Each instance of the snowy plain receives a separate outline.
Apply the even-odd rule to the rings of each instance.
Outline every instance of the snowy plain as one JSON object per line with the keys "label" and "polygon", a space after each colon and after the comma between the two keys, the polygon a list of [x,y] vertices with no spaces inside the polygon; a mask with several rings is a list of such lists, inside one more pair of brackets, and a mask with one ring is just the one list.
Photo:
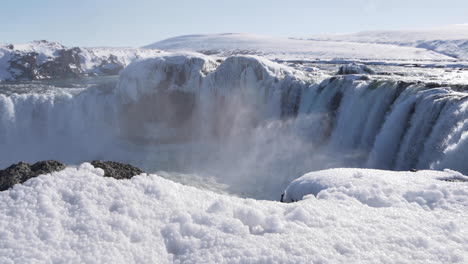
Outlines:
{"label": "snowy plain", "polygon": [[401,46],[414,47],[427,49],[459,59],[466,60],[468,59],[468,24],[456,24],[440,27],[425,29],[377,31],[370,31],[339,35],[330,35],[312,36],[306,39],[314,40],[329,41],[339,41],[361,43],[368,43],[389,44]]}
{"label": "snowy plain", "polygon": [[194,51],[212,55],[223,56],[227,56],[237,54],[248,54],[259,55],[274,60],[285,60],[290,61],[299,60],[308,61],[341,62],[358,61],[379,64],[407,64],[411,63],[437,65],[449,65],[460,61],[455,58],[423,48],[407,47],[397,45],[373,43],[363,43],[347,41],[329,40],[319,40],[297,39],[282,37],[274,37],[241,33],[227,33],[225,34],[212,34],[179,36],[161,41],[145,46],[145,48],[158,49],[168,51]]}

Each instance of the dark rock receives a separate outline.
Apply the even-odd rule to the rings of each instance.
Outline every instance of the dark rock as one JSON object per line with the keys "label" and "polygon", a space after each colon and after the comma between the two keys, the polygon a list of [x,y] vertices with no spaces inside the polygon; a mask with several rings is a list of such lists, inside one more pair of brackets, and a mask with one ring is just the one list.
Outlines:
{"label": "dark rock", "polygon": [[140,169],[134,166],[117,162],[108,161],[102,162],[104,161],[95,160],[90,163],[96,168],[100,168],[103,169],[105,173],[104,176],[107,177],[111,177],[117,179],[129,179],[136,175],[138,175],[145,172]]}
{"label": "dark rock", "polygon": [[16,184],[25,182],[29,179],[36,177],[40,175],[63,170],[65,167],[65,165],[57,161],[51,160],[49,161],[44,161],[38,162],[32,165],[24,162],[20,162],[16,164],[14,164],[3,170],[0,170],[0,191],[6,190]]}
{"label": "dark rock", "polygon": [[21,80],[32,80],[36,79],[37,75],[37,59],[38,53],[32,52],[24,54],[15,54],[10,61],[10,71],[17,73],[16,79]]}
{"label": "dark rock", "polygon": [[84,72],[81,68],[79,53],[81,53],[81,48],[72,48],[70,49],[62,49],[57,51],[58,56],[51,60],[47,61],[38,67],[38,77],[42,79],[45,78],[75,78],[80,76]]}
{"label": "dark rock", "polygon": [[110,75],[118,75],[119,73],[124,67],[123,63],[121,63],[115,55],[111,55],[107,58],[109,59],[104,59],[101,63],[98,68],[103,74]]}
{"label": "dark rock", "polygon": [[357,74],[375,74],[375,71],[373,70],[369,67],[367,65],[355,63],[351,63],[349,64],[340,66],[339,71],[338,69],[337,75]]}
{"label": "dark rock", "polygon": [[[0,81],[34,80],[43,79],[53,79],[76,78],[93,75],[118,75],[121,70],[127,65],[127,60],[133,60],[142,57],[137,54],[137,50],[129,49],[128,51],[134,53],[130,58],[126,56],[122,57],[112,54],[113,50],[104,50],[106,55],[102,55],[93,48],[80,48],[78,47],[68,48],[56,42],[48,42],[44,40],[30,42],[31,50],[16,49],[12,44],[1,46],[8,50],[0,57],[6,60],[6,69],[9,73],[5,79],[0,79]],[[49,52],[42,52],[45,48]]]}
{"label": "dark rock", "polygon": [[454,178],[452,179],[444,179],[444,181],[451,182],[468,182],[467,180],[458,178]]}

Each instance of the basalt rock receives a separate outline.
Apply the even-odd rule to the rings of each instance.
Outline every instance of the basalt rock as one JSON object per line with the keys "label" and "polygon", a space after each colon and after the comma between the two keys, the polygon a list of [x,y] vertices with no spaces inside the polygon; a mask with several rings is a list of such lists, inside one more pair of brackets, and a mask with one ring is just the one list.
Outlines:
{"label": "basalt rock", "polygon": [[57,161],[52,160],[48,161],[41,161],[31,165],[25,162],[21,162],[14,164],[3,170],[0,170],[0,191],[6,190],[16,184],[25,182],[27,180],[40,175],[63,170],[65,167],[65,165]]}
{"label": "basalt rock", "polygon": [[62,49],[57,51],[58,56],[44,63],[38,67],[38,77],[42,79],[51,78],[74,78],[83,75],[83,71],[81,68],[80,59],[80,55],[81,49],[77,47],[69,49]]}
{"label": "basalt rock", "polygon": [[[66,165],[58,161],[52,160],[47,161],[41,161],[31,164],[25,162],[21,162],[14,164],[3,170],[0,170],[0,191],[4,191],[12,187],[16,184],[20,184],[30,179],[43,174],[47,174],[65,169]],[[104,177],[111,177],[117,179],[129,179],[144,172],[140,169],[132,165],[109,161],[104,162],[102,161],[95,160],[90,163],[95,167],[103,169],[105,173]]]}
{"label": "basalt rock", "polygon": [[118,75],[121,70],[126,66],[121,62],[118,59],[115,55],[110,55],[107,59],[103,59],[101,63],[98,67],[101,72],[106,75]]}
{"label": "basalt rock", "polygon": [[103,169],[105,174],[103,175],[106,177],[111,177],[117,179],[129,179],[136,175],[138,175],[145,172],[140,169],[134,166],[117,162],[109,161],[105,161],[105,162],[97,160],[95,160],[90,163],[96,168],[100,168]]}

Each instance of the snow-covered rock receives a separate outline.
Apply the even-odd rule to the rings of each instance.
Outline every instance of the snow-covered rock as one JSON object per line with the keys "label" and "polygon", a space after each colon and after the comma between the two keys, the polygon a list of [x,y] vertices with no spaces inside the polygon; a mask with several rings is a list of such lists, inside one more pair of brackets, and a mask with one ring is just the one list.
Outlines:
{"label": "snow-covered rock", "polygon": [[337,73],[338,75],[357,74],[375,74],[375,71],[373,70],[369,67],[367,65],[355,63],[351,63],[349,64],[340,66],[340,67]]}
{"label": "snow-covered rock", "polygon": [[434,178],[454,175],[450,172],[425,172],[416,174],[380,172],[382,177],[364,171],[349,169],[329,174],[328,182],[335,185],[319,193],[317,198],[309,196],[305,200],[290,204],[233,197],[178,184],[154,175],[140,175],[128,180],[119,180],[103,177],[103,171],[85,163],[76,168],[67,168],[63,171],[37,177],[0,194],[0,263],[264,263],[349,263],[357,260],[361,263],[406,263],[463,263],[467,261],[468,229],[466,223],[468,208],[468,195],[466,184],[440,181]]}
{"label": "snow-covered rock", "polygon": [[[312,77],[286,66],[275,63],[260,57],[251,55],[233,56],[218,64],[213,58],[197,53],[177,53],[175,54],[166,54],[136,61],[122,71],[117,85],[116,94],[124,104],[123,125],[124,134],[135,134],[133,129],[137,128],[148,132],[139,133],[138,138],[145,141],[158,139],[167,142],[172,142],[176,139],[201,136],[211,138],[216,135],[226,135],[250,127],[264,118],[285,116],[297,114],[300,90],[305,89],[314,81]],[[156,114],[159,121],[158,126],[152,127]]]}
{"label": "snow-covered rock", "polygon": [[159,51],[155,50],[128,48],[80,48],[78,47],[68,48],[56,42],[48,42],[43,40],[22,44],[16,44],[0,45],[0,81],[25,80],[45,79],[54,78],[66,78],[91,75],[115,75],[132,61],[140,58],[147,57],[159,54]]}

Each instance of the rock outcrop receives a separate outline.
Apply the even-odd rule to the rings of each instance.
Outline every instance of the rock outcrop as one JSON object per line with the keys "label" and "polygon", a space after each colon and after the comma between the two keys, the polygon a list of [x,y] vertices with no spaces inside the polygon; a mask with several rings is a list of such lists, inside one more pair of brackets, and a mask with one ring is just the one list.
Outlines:
{"label": "rock outcrop", "polygon": [[33,80],[43,79],[74,78],[83,76],[106,75],[116,75],[126,66],[131,62],[140,58],[151,57],[161,52],[157,50],[130,48],[84,48],[76,47],[68,48],[58,43],[42,40],[23,44],[15,45],[11,44],[5,45],[0,45],[0,81]]}
{"label": "rock outcrop", "polygon": [[32,165],[25,162],[21,162],[14,164],[3,170],[0,170],[0,191],[6,190],[16,184],[25,182],[27,180],[40,175],[62,170],[65,168],[65,164],[53,160],[48,161],[42,161],[35,163]]}
{"label": "rock outcrop", "polygon": [[103,169],[105,174],[103,175],[106,177],[111,177],[117,179],[129,179],[136,175],[138,175],[145,172],[140,169],[136,167],[129,164],[120,163],[118,162],[108,161],[102,162],[104,161],[95,160],[90,163],[96,168],[100,168]]}
{"label": "rock outcrop", "polygon": [[[0,191],[4,191],[12,187],[16,184],[20,184],[30,179],[40,175],[60,171],[66,168],[66,165],[58,161],[52,160],[47,161],[41,161],[31,164],[24,162],[20,162],[12,165],[3,170],[0,170]],[[104,177],[111,177],[117,179],[129,179],[144,172],[140,169],[132,165],[109,161],[104,162],[102,161],[95,160],[90,163],[95,167],[103,169],[105,173]]]}
{"label": "rock outcrop", "polygon": [[367,65],[355,63],[351,63],[349,64],[340,66],[340,67],[337,73],[338,75],[357,74],[375,74],[375,71],[373,70],[369,67]]}

